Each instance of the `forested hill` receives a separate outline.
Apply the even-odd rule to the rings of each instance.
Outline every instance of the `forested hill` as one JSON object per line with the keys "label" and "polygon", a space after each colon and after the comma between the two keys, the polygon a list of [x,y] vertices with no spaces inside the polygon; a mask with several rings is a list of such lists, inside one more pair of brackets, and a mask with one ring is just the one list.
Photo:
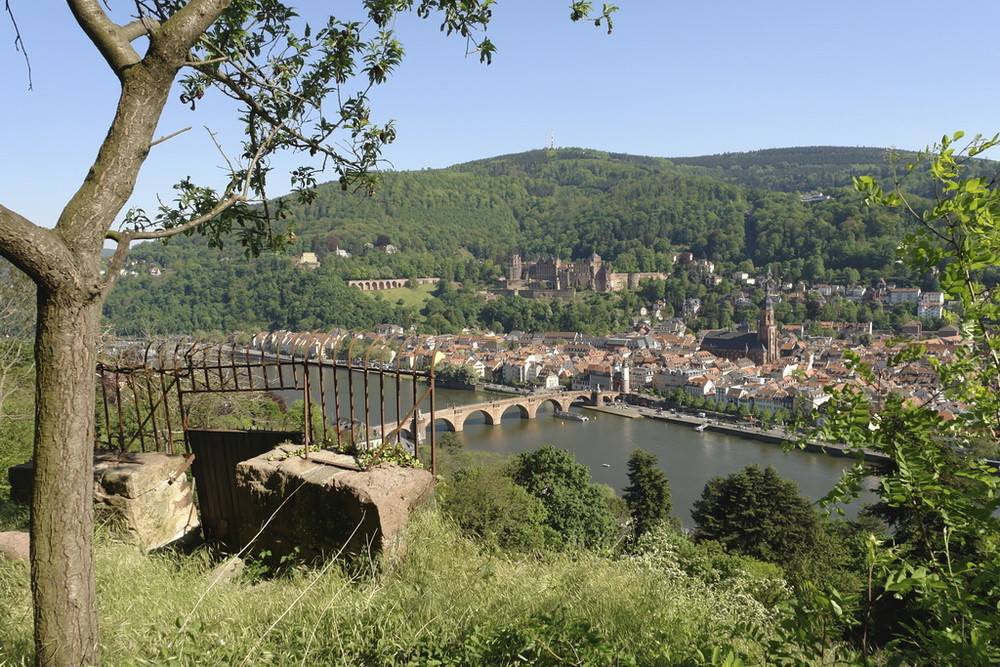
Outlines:
{"label": "forested hill", "polygon": [[[290,260],[304,252],[316,252],[324,268],[306,282],[322,285],[357,278],[438,276],[481,285],[501,276],[512,252],[530,259],[550,255],[573,261],[596,252],[620,271],[671,271],[675,254],[686,251],[729,267],[750,262],[791,280],[867,279],[897,270],[893,253],[908,224],[896,212],[865,207],[849,185],[851,175],[889,175],[880,149],[814,147],[692,158],[665,159],[578,149],[538,150],[486,159],[435,170],[384,173],[381,186],[372,198],[341,189],[338,183],[321,184],[311,205],[291,205],[288,222],[295,225],[296,241],[284,256],[248,263],[237,243],[228,244],[221,255],[196,235],[137,247],[132,255],[144,269],[159,267],[162,276],[141,275],[114,292],[105,312],[118,327],[171,331],[260,325],[281,326],[285,319],[325,327],[334,323],[361,327],[371,318],[399,317],[383,306],[371,313],[364,300],[355,304],[339,289],[303,285]],[[337,299],[350,322],[331,321],[326,303]],[[805,203],[799,195],[820,190],[830,198]],[[400,251],[389,255],[376,249],[390,243]],[[189,302],[198,315],[177,306]],[[268,274],[264,282],[246,276]],[[312,307],[311,315],[293,312]]]}
{"label": "forested hill", "polygon": [[[850,263],[844,248],[826,249],[839,233],[834,228],[811,229],[810,221],[817,217],[836,227],[849,218],[872,216],[857,205],[859,198],[850,188],[850,175],[888,173],[876,149],[830,149],[829,163],[822,163],[822,148],[763,152],[757,167],[743,167],[740,159],[716,160],[702,158],[703,164],[681,164],[675,160],[607,153],[583,149],[538,150],[472,162],[438,170],[385,173],[380,190],[371,199],[343,192],[337,184],[323,185],[313,205],[292,209],[301,248],[322,254],[337,246],[357,254],[381,235],[406,252],[453,256],[461,253],[503,264],[512,251],[530,257],[553,255],[569,260],[597,253],[625,272],[663,270],[670,255],[678,250],[714,260],[733,263],[749,258],[759,265],[808,257],[818,250],[837,267]],[[836,196],[836,204],[803,205],[793,193],[819,190]],[[764,231],[783,239],[779,246],[747,236],[748,224],[753,233]],[[870,224],[875,237],[896,234],[896,225]],[[748,187],[733,175],[737,171],[752,173],[761,186]],[[784,238],[807,230],[814,242],[803,246],[804,239],[787,244]],[[773,229],[773,216],[780,216],[783,229]],[[808,188],[794,188],[795,182],[808,183]],[[775,197],[769,193],[790,193]]]}
{"label": "forested hill", "polygon": [[711,178],[679,172],[667,161],[570,149],[504,156],[438,170],[386,173],[378,193],[373,198],[359,198],[330,185],[322,187],[313,205],[292,210],[299,236],[318,253],[336,244],[357,254],[381,234],[402,250],[447,255],[466,252],[477,258],[504,262],[512,251],[529,256],[554,255],[567,260],[596,253],[622,263],[623,270],[652,270],[664,260],[653,256],[683,247],[700,255],[718,253],[731,255],[741,247],[747,201],[743,190]]}
{"label": "forested hill", "polygon": [[815,146],[770,149],[747,152],[670,159],[674,165],[691,168],[691,172],[751,188],[790,192],[804,192],[851,186],[853,177],[862,174],[872,175],[884,181],[891,181],[897,170],[897,166],[887,162],[887,150],[883,148]]}

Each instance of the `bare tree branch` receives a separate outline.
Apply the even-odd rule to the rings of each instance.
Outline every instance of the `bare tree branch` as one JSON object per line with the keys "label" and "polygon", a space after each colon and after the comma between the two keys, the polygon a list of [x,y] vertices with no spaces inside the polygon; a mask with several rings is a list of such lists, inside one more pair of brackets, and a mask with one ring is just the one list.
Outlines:
{"label": "bare tree branch", "polygon": [[52,286],[58,284],[79,283],[79,276],[74,259],[62,239],[54,231],[36,225],[22,216],[0,205],[0,254],[6,257],[37,284]]}
{"label": "bare tree branch", "polygon": [[5,0],[5,9],[10,17],[10,20],[15,32],[15,37],[14,41],[15,49],[22,53],[25,61],[28,75],[28,90],[33,90],[32,73],[31,65],[29,57],[15,17],[9,0]]}
{"label": "bare tree branch", "polygon": [[147,16],[144,16],[140,19],[129,23],[121,27],[121,35],[130,42],[143,36],[147,36],[160,26],[159,22]]}
{"label": "bare tree branch", "polygon": [[150,143],[150,148],[166,141],[179,135],[192,129],[192,126],[187,127],[155,140]]}

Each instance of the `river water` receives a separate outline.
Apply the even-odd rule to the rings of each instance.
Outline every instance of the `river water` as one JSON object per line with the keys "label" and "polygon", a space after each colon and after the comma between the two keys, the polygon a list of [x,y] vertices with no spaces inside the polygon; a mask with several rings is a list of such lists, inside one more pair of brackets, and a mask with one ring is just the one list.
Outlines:
{"label": "river water", "polygon": [[[590,418],[585,422],[555,418],[550,403],[539,407],[536,419],[522,419],[516,406],[507,409],[499,425],[488,425],[481,413],[470,416],[461,435],[466,449],[508,456],[549,444],[568,450],[591,471],[594,481],[608,485],[620,493],[628,484],[626,461],[633,448],[641,448],[655,455],[661,468],[668,477],[675,514],[687,525],[691,524],[690,511],[709,478],[737,472],[747,465],[774,466],[783,477],[797,482],[803,495],[816,501],[829,492],[851,459],[800,451],[784,452],[780,446],[709,431],[697,432],[690,427],[647,418],[631,418],[579,408],[573,408]],[[436,388],[437,408],[482,402],[497,398],[497,394]],[[384,389],[387,421],[395,414],[395,384],[386,381]],[[369,420],[374,424],[381,420],[376,407],[380,388],[373,380],[369,388],[372,404]],[[412,405],[413,385],[407,381],[403,386],[401,404],[404,412]],[[355,409],[361,411],[363,404],[363,386],[356,372],[354,383]],[[347,413],[345,373],[338,375],[341,397],[341,410]],[[324,381],[329,397],[332,387],[332,369],[324,368]],[[858,502],[844,509],[848,516],[856,515]],[[439,435],[445,427],[439,420],[437,427]],[[428,414],[430,404],[424,404],[423,413]],[[427,386],[417,386],[418,395]],[[865,499],[869,501],[874,497],[867,493]]]}
{"label": "river water", "polygon": [[[586,423],[557,418],[552,415],[551,403],[540,407],[536,419],[521,419],[516,408],[507,409],[499,425],[487,425],[481,415],[470,416],[461,435],[466,448],[508,456],[544,445],[551,445],[571,451],[579,462],[588,466],[595,481],[612,487],[620,494],[629,483],[626,462],[633,448],[641,448],[657,456],[659,466],[668,477],[675,514],[687,525],[691,525],[690,510],[710,478],[737,472],[749,464],[775,467],[783,477],[797,482],[803,495],[816,500],[826,495],[852,460],[802,451],[784,452],[780,446],[709,431],[698,432],[690,427],[647,418],[632,418],[578,408],[573,409],[590,417]],[[445,406],[453,393],[438,390],[437,405]],[[853,505],[844,509],[848,516],[856,515],[857,507]],[[454,403],[476,402],[467,400]]]}

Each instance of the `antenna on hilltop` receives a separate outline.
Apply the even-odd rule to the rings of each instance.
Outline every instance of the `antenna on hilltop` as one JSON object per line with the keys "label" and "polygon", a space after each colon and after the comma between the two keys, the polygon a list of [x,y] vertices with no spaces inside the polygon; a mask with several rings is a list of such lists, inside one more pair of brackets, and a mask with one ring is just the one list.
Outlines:
{"label": "antenna on hilltop", "polygon": [[554,140],[554,130],[550,129],[546,137],[546,148],[550,150],[555,149]]}

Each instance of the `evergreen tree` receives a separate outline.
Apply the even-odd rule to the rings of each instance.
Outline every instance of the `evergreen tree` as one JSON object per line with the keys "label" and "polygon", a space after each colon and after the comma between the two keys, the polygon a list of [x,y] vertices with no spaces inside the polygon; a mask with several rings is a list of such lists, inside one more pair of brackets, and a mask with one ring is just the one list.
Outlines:
{"label": "evergreen tree", "polygon": [[819,513],[809,501],[801,496],[796,483],[782,478],[772,466],[764,468],[753,464],[725,478],[715,476],[706,485],[699,500],[695,502],[692,514],[696,527],[695,540],[715,540],[721,543],[732,553],[745,555],[784,566],[789,565],[814,549],[820,530]]}
{"label": "evergreen tree", "polygon": [[671,497],[667,478],[664,472],[657,467],[657,456],[638,448],[633,450],[628,459],[628,475],[630,483],[624,491],[624,499],[633,520],[633,537],[637,539],[658,525],[669,520],[672,509]]}

